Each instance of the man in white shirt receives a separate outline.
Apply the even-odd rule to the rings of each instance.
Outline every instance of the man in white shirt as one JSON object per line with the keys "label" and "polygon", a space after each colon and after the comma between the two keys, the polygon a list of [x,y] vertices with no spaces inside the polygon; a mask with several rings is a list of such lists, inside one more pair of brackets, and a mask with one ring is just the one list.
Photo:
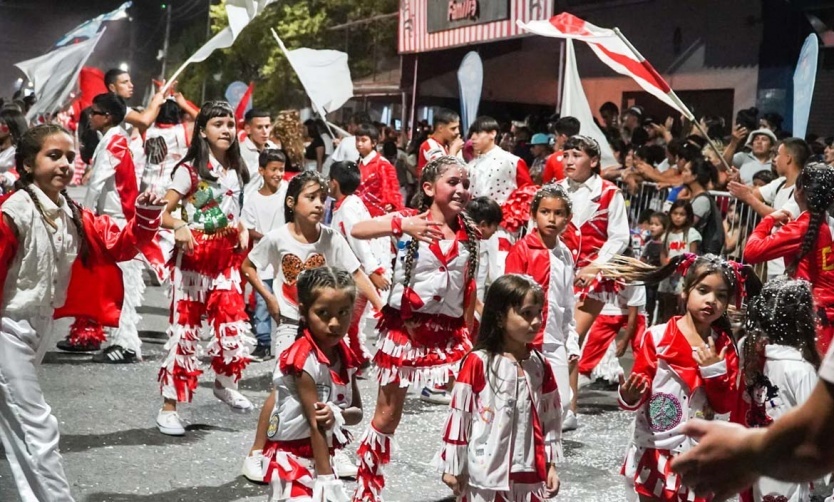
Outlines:
{"label": "man in white shirt", "polygon": [[732,139],[724,151],[724,156],[728,163],[739,169],[739,174],[743,183],[750,185],[753,181],[753,177],[758,171],[771,170],[773,159],[773,148],[777,141],[776,137],[773,132],[765,128],[755,130],[749,134],[744,148],[750,148],[749,152],[740,152],[734,153],[747,130],[737,126],[732,135]]}
{"label": "man in white shirt", "polygon": [[258,191],[263,186],[263,179],[259,172],[259,155],[265,148],[278,148],[269,139],[272,128],[271,118],[268,112],[252,108],[244,116],[245,121],[244,128],[247,137],[240,143],[240,152],[250,175],[250,180],[244,188],[244,200],[253,193]]}
{"label": "man in white shirt", "polygon": [[[733,196],[745,203],[763,218],[775,211],[781,210],[789,212],[794,218],[800,214],[799,208],[793,197],[795,183],[801,171],[811,154],[810,148],[806,142],[799,138],[787,138],[778,145],[776,156],[773,160],[779,178],[760,188],[756,188],[734,181],[729,183],[728,189]],[[768,262],[767,271],[767,280],[784,273],[785,269],[784,259],[780,258]]]}
{"label": "man in white shirt", "polygon": [[[129,107],[128,106],[124,121],[131,126],[140,127],[140,133],[152,125],[158,114],[161,106],[164,102],[165,98],[163,92],[156,92],[147,106],[141,113]],[[109,92],[113,92],[122,98],[127,102],[133,97],[134,87],[128,72],[120,69],[110,69],[105,73],[104,82]],[[129,128],[126,128],[130,134]]]}

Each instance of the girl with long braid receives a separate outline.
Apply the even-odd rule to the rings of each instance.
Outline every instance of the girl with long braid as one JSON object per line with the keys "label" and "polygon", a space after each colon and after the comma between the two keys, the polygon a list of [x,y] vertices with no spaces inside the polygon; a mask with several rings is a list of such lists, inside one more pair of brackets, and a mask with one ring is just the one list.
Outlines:
{"label": "girl with long braid", "polygon": [[834,249],[834,218],[828,214],[828,209],[834,201],[834,169],[822,163],[811,163],[804,167],[796,182],[794,196],[801,212],[795,220],[789,221],[789,214],[779,210],[763,218],[749,237],[744,252],[745,261],[754,264],[782,257],[787,265],[786,274],[793,278],[805,279],[811,283],[818,318],[817,349],[821,356],[825,354],[834,336]]}
{"label": "girl with long braid", "polygon": [[16,150],[16,169],[20,176],[15,185],[15,191],[0,201],[0,279],[3,285],[0,302],[0,437],[22,500],[73,501],[58,449],[59,439],[58,423],[45,400],[37,379],[37,368],[51,342],[53,318],[86,316],[105,326],[118,327],[124,292],[120,269],[116,263],[133,259],[144,245],[150,243],[157,231],[164,201],[146,192],[137,197],[134,214],[122,228],[107,216],[96,216],[70,199],[65,190],[71,179],[75,150],[73,137],[60,126],[49,124],[34,127],[22,135]]}
{"label": "girl with long braid", "polygon": [[384,484],[382,466],[390,462],[393,435],[402,417],[404,402],[409,385],[428,386],[448,385],[456,374],[458,364],[472,347],[469,330],[474,319],[475,283],[478,255],[478,235],[474,223],[466,216],[464,209],[469,199],[469,179],[464,165],[454,157],[442,156],[428,163],[422,170],[417,215],[405,211],[392,213],[355,224],[351,233],[355,238],[366,239],[393,236],[398,240],[392,283],[387,306],[383,308],[378,327],[380,334],[377,352],[374,359],[380,388],[374,415],[357,451],[359,457],[358,486],[354,496],[355,501],[379,501]]}

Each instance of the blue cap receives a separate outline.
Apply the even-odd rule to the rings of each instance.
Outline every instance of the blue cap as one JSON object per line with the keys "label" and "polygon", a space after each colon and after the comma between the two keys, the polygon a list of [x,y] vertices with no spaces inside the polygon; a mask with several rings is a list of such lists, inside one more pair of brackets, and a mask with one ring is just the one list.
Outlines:
{"label": "blue cap", "polygon": [[532,145],[547,145],[551,144],[551,136],[547,134],[541,133],[537,133],[533,135],[531,140],[529,144]]}

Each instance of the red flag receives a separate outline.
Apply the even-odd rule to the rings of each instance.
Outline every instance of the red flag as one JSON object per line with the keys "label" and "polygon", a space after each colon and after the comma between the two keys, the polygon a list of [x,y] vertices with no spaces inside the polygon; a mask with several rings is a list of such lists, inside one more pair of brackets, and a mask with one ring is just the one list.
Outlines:
{"label": "red flag", "polygon": [[73,102],[71,107],[73,111],[73,120],[71,126],[74,129],[80,117],[81,111],[91,105],[94,97],[100,94],[107,93],[108,91],[104,83],[104,74],[100,69],[93,67],[84,67],[80,70],[78,84],[80,90],[78,96]]}
{"label": "red flag", "polygon": [[564,12],[547,20],[532,21],[525,23],[519,21],[518,25],[526,31],[547,37],[576,39],[587,43],[600,59],[615,71],[631,78],[645,90],[689,118],[694,119],[692,114],[660,75],[645,58],[643,58],[617,28],[609,29],[596,26],[568,13]]}
{"label": "red flag", "polygon": [[239,128],[242,128],[244,120],[244,116],[247,110],[251,108],[252,94],[254,90],[254,82],[250,82],[248,87],[237,106],[235,112],[235,117]]}

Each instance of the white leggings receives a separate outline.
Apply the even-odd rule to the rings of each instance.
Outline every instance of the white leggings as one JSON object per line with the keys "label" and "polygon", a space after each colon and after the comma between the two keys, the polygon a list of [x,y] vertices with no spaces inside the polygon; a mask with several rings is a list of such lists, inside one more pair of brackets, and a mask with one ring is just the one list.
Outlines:
{"label": "white leggings", "polygon": [[562,343],[544,344],[542,351],[543,355],[550,365],[556,379],[562,407],[563,418],[570,408],[572,393],[570,383],[567,350]]}
{"label": "white leggings", "polygon": [[58,449],[59,443],[58,421],[51,413],[51,409],[45,400],[37,378],[37,367],[40,363],[46,346],[51,340],[51,312],[36,319],[34,328],[26,321],[13,321],[7,318],[0,319],[0,435],[21,499],[25,502],[65,502],[73,500]]}

